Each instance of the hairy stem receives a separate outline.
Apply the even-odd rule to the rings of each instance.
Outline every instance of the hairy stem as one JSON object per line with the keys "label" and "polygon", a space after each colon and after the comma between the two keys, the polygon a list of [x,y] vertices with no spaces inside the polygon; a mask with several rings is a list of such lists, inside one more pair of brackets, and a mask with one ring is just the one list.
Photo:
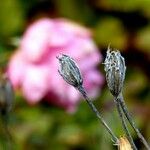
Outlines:
{"label": "hairy stem", "polygon": [[120,103],[118,101],[117,97],[115,97],[115,100],[114,100],[116,104],[117,110],[122,123],[122,125],[126,134],[127,137],[133,149],[133,150],[137,150],[136,146],[135,145],[132,137],[129,130],[128,129],[124,115],[124,114],[121,107]]}
{"label": "hairy stem", "polygon": [[103,118],[100,113],[96,108],[92,102],[88,97],[87,94],[82,86],[81,85],[78,89],[79,91],[87,102],[89,106],[96,115],[100,121],[106,129],[111,136],[113,140],[115,143],[116,145],[118,143],[118,139],[113,132],[109,127]]}
{"label": "hairy stem", "polygon": [[150,146],[149,145],[139,130],[136,126],[136,125],[131,116],[125,103],[122,93],[118,96],[118,101],[120,104],[124,113],[130,124],[137,134],[137,135],[141,141],[147,149],[148,150],[150,150]]}

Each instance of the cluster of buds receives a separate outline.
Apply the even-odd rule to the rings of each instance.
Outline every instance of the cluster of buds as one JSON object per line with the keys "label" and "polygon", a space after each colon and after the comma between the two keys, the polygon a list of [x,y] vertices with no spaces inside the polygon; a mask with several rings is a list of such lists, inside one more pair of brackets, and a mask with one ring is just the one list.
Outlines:
{"label": "cluster of buds", "polygon": [[67,83],[73,86],[79,90],[93,111],[107,130],[113,138],[115,142],[119,145],[119,150],[132,150],[132,148],[136,150],[137,149],[129,132],[125,120],[124,122],[123,113],[124,113],[132,127],[134,128],[137,133],[137,134],[147,149],[149,149],[149,145],[148,144],[137,128],[135,127],[135,123],[132,121],[125,104],[123,100],[118,96],[122,94],[121,93],[123,88],[123,83],[125,78],[125,74],[126,70],[125,61],[118,50],[111,50],[109,46],[108,48],[106,58],[104,62],[104,69],[106,73],[106,78],[108,86],[109,89],[112,94],[117,99],[117,104],[118,112],[121,118],[123,124],[124,130],[125,130],[127,135],[130,140],[130,144],[129,142],[125,137],[118,139],[106,123],[103,118],[99,112],[87,96],[85,91],[82,85],[83,81],[79,68],[75,62],[72,58],[66,55],[62,54],[61,57],[57,57],[59,61],[60,65],[60,69],[58,70],[60,74]]}

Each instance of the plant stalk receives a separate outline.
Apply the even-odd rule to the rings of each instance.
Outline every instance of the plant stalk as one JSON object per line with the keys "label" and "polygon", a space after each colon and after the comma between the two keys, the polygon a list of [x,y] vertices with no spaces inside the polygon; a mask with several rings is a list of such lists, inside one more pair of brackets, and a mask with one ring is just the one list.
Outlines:
{"label": "plant stalk", "polygon": [[129,130],[128,129],[124,115],[123,110],[122,112],[122,108],[119,102],[118,103],[118,99],[116,96],[114,100],[115,101],[118,113],[121,120],[122,124],[123,127],[127,137],[133,149],[133,150],[137,150],[137,149],[135,145],[132,137]]}
{"label": "plant stalk", "polygon": [[136,126],[136,125],[129,112],[124,100],[122,93],[120,93],[120,95],[118,97],[118,101],[120,104],[124,113],[130,124],[137,134],[137,135],[141,141],[147,149],[148,150],[150,150],[150,146],[149,145],[139,130]]}
{"label": "plant stalk", "polygon": [[109,127],[103,118],[100,113],[89,98],[88,98],[87,94],[85,90],[81,85],[78,89],[79,91],[82,95],[88,104],[89,106],[96,115],[97,116],[99,120],[103,125],[111,136],[113,141],[116,143],[114,144],[118,144],[118,139],[113,132]]}

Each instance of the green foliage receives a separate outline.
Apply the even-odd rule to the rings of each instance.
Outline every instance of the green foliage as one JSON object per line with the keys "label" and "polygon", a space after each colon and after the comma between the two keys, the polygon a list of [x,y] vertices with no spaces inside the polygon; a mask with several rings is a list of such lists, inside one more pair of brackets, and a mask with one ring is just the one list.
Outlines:
{"label": "green foliage", "polygon": [[124,49],[125,45],[127,41],[127,33],[126,33],[124,28],[119,19],[111,17],[109,17],[107,18],[102,16],[100,20],[97,24],[94,31],[95,40],[97,43],[98,44],[103,46],[104,47],[110,43],[112,47],[114,46],[119,49]]}
{"label": "green foliage", "polygon": [[1,35],[0,38],[2,38],[2,36],[7,37],[11,35],[14,35],[20,31],[19,29],[23,26],[23,14],[21,6],[18,0],[3,0],[5,1],[1,1],[0,8],[0,24],[1,22],[0,35]]}
{"label": "green foliage", "polygon": [[136,47],[137,47],[146,52],[149,52],[150,48],[150,43],[149,45],[150,37],[150,25],[149,25],[145,27],[138,32],[137,33],[136,43]]}

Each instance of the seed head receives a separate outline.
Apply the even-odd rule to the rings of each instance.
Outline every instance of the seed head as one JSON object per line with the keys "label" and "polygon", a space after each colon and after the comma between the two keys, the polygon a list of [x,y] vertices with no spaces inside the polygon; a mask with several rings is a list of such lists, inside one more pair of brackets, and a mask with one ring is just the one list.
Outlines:
{"label": "seed head", "polygon": [[77,88],[80,88],[78,87],[82,86],[83,81],[79,68],[73,58],[72,58],[67,55],[62,54],[62,55],[57,57],[59,61],[60,65],[60,69],[58,71],[65,81],[71,85]]}
{"label": "seed head", "polygon": [[123,58],[118,50],[114,51],[111,51],[110,47],[108,47],[107,53],[104,63],[104,69],[106,73],[106,78],[108,86],[109,89],[113,96],[118,96],[122,90],[123,86],[123,83],[124,81],[126,68],[124,58]]}

